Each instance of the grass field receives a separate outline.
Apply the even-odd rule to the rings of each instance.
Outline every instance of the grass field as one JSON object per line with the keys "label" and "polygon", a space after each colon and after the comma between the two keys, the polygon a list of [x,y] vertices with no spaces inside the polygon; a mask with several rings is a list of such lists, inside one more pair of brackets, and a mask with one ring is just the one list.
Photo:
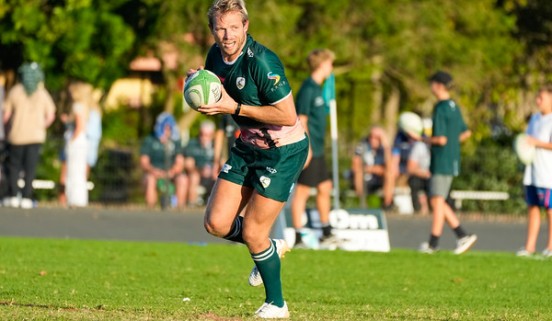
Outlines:
{"label": "grass field", "polygon": [[[249,288],[246,279],[253,264],[244,245],[192,245],[172,243],[154,243],[0,238],[0,320],[253,320],[252,314],[264,301],[264,288]],[[443,251],[435,255],[423,255],[414,251],[394,250],[388,253],[295,250],[282,261],[284,293],[294,320],[552,320],[552,260],[524,259],[509,253],[471,252],[459,257]]]}

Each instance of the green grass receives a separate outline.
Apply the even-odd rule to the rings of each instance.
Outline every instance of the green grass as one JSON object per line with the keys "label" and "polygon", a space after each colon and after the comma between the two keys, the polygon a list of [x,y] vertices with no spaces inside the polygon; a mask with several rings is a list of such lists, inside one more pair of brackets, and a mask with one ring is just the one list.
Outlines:
{"label": "green grass", "polygon": [[[264,300],[264,288],[252,288],[247,285],[247,279],[252,263],[245,246],[219,245],[202,246],[171,243],[153,243],[0,238],[0,320],[252,320],[252,314]],[[519,259],[510,253],[471,252],[459,257],[443,251],[431,256],[405,250],[395,250],[389,253],[295,250],[282,261],[284,293],[294,320],[552,320],[551,282],[552,260]]]}

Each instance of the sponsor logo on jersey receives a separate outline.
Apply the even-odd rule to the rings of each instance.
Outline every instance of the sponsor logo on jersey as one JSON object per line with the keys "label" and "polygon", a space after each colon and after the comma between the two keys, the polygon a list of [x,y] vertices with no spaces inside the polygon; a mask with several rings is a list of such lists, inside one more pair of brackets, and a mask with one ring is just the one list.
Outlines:
{"label": "sponsor logo on jersey", "polygon": [[220,170],[225,173],[229,173],[230,169],[231,171],[232,166],[228,164],[224,164],[222,169]]}
{"label": "sponsor logo on jersey", "polygon": [[274,85],[276,86],[279,83],[281,76],[272,72],[269,72],[267,75],[268,79],[272,80],[276,80],[275,81]]}
{"label": "sponsor logo on jersey", "polygon": [[270,185],[271,181],[271,179],[270,178],[265,176],[261,176],[259,180],[260,180],[261,185],[265,188],[266,188]]}
{"label": "sponsor logo on jersey", "polygon": [[266,169],[269,173],[274,174],[278,173],[277,172],[277,170],[271,167],[266,167]]}
{"label": "sponsor logo on jersey", "polygon": [[236,80],[236,85],[239,90],[243,89],[245,87],[245,83],[246,81],[244,77],[238,77]]}

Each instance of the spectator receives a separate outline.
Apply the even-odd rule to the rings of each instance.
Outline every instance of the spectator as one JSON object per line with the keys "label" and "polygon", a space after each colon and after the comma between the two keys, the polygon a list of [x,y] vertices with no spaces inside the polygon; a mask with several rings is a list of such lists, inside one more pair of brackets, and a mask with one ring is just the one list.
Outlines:
{"label": "spectator", "polygon": [[477,236],[473,234],[467,234],[463,229],[457,217],[451,207],[445,202],[450,190],[453,178],[459,174],[460,166],[460,143],[471,136],[471,132],[467,127],[463,119],[459,106],[451,99],[450,90],[452,83],[452,77],[448,73],[439,71],[430,78],[430,87],[433,94],[438,100],[434,107],[432,120],[433,126],[432,136],[426,140],[431,144],[431,156],[430,169],[431,173],[430,188],[430,194],[433,217],[429,242],[421,244],[420,251],[426,253],[431,254],[438,250],[438,245],[445,221],[455,233],[457,238],[457,246],[454,251],[455,254],[461,254],[470,249],[477,240]]}
{"label": "spectator", "polygon": [[[46,130],[51,124],[55,117],[55,106],[52,98],[43,85],[44,75],[39,65],[34,62],[23,64],[18,70],[21,82],[15,85],[9,92],[6,100],[3,118],[4,124],[10,123],[10,128],[7,141],[9,145],[8,170],[8,188],[7,195],[4,199],[4,205],[13,207],[32,208],[33,204],[32,198],[33,194],[32,184],[36,173],[41,147],[46,138]],[[20,191],[18,183],[21,173],[24,173],[24,188]],[[17,196],[21,192],[21,200]]]}
{"label": "spectator", "polygon": [[324,149],[327,118],[326,105],[322,93],[322,86],[324,82],[332,73],[335,56],[333,52],[327,49],[316,49],[309,53],[307,60],[310,72],[309,76],[303,83],[297,95],[296,102],[296,110],[302,125],[307,131],[310,141],[310,152],[312,157],[299,176],[291,204],[292,219],[296,234],[296,240],[295,247],[307,248],[302,242],[301,231],[303,227],[302,216],[305,211],[311,188],[316,188],[316,207],[319,213],[322,230],[321,247],[326,248],[332,248],[340,244],[337,239],[332,233],[332,228],[329,221],[329,216],[331,208],[331,199],[332,183],[325,159]]}
{"label": "spectator", "polygon": [[388,180],[386,180],[386,166],[391,155],[391,152],[385,132],[381,127],[372,127],[368,136],[359,143],[355,149],[355,154],[352,159],[353,184],[356,194],[360,197],[363,204],[365,196],[376,193],[378,190],[383,189]]}
{"label": "spectator", "polygon": [[415,141],[413,137],[404,131],[399,129],[396,134],[392,149],[391,167],[394,173],[393,176],[397,182],[396,181],[396,185],[406,185],[407,177],[407,165],[409,156]]}
{"label": "spectator", "polygon": [[528,220],[527,237],[525,246],[515,254],[519,256],[532,256],[536,251],[536,244],[540,227],[540,209],[544,208],[546,212],[549,226],[548,231],[548,239],[547,247],[542,251],[542,255],[546,257],[552,257],[552,85],[548,85],[541,88],[539,92],[536,100],[540,113],[534,114],[530,121],[526,132],[529,136],[526,142],[536,147],[535,157],[532,163],[526,166],[523,183],[524,185],[526,202],[528,207]]}
{"label": "spectator", "polygon": [[98,158],[99,145],[101,140],[102,134],[102,116],[101,109],[99,103],[101,95],[101,91],[97,90],[94,90],[91,95],[90,107],[86,126],[87,150],[87,177],[89,177],[91,169],[94,168],[97,162]]}
{"label": "spectator", "polygon": [[[180,208],[184,206],[184,200],[186,193],[187,182],[186,177],[183,173],[184,162],[184,158],[182,154],[182,147],[175,120],[169,113],[163,112],[156,119],[153,133],[145,138],[141,145],[140,156],[140,164],[144,174],[145,197],[147,206],[151,208],[156,205],[158,198],[158,188],[162,190],[163,194],[167,195],[174,185],[176,200],[176,206]],[[165,208],[167,200],[163,198],[161,206]]]}
{"label": "spectator", "polygon": [[431,175],[430,170],[430,159],[431,159],[429,147],[423,140],[416,140],[414,143],[407,161],[406,171],[408,175],[408,182],[411,192],[412,202],[414,211],[423,215],[427,215],[429,207],[428,197],[429,195],[429,183]]}
{"label": "spectator", "polygon": [[87,159],[88,143],[86,135],[88,119],[93,101],[93,89],[92,85],[81,82],[72,82],[69,87],[69,92],[73,101],[70,116],[66,121],[67,126],[65,154],[66,156],[66,169],[65,178],[67,205],[71,207],[82,207],[88,205],[87,173]]}
{"label": "spectator", "polygon": [[[213,172],[214,164],[214,142],[215,126],[213,122],[207,120],[202,122],[200,126],[199,137],[190,140],[184,151],[185,159],[185,170],[189,178],[189,185],[187,189],[188,193],[187,201],[189,206],[202,206],[210,193],[214,182],[214,176]],[[199,198],[200,190],[200,186],[205,192],[203,194],[205,199]]]}
{"label": "spectator", "polygon": [[[65,127],[64,137],[66,141],[62,151],[60,153],[60,159],[61,163],[58,200],[61,205],[67,205],[66,190],[67,166],[67,150],[68,144],[74,137],[75,132],[83,130],[75,128],[75,125],[84,126],[86,141],[86,149],[80,151],[78,157],[85,156],[86,160],[86,184],[90,175],[91,168],[95,166],[98,156],[98,149],[102,133],[101,114],[98,95],[99,91],[95,90],[91,85],[80,82],[75,82],[69,86],[70,94],[75,102],[72,106],[72,111],[69,115],[64,113],[59,116]],[[79,113],[75,113],[75,107],[82,106],[86,106],[86,113],[82,115],[86,116],[86,125],[79,121],[80,117]],[[74,204],[71,206],[79,206]]]}
{"label": "spectator", "polygon": [[[239,136],[240,132],[239,127],[237,124],[229,114],[224,114],[219,117],[219,122],[217,130],[215,131],[214,146],[213,175],[213,179],[216,179],[220,170],[225,162],[227,158],[230,153],[230,149],[234,146],[235,141]],[[226,150],[223,149],[226,147]]]}
{"label": "spectator", "polygon": [[[5,137],[4,122],[0,120],[0,199],[3,199],[6,189],[5,165],[4,162],[6,158],[6,148]],[[0,71],[0,116],[3,115],[3,107],[5,96],[5,87],[6,79],[4,74]]]}

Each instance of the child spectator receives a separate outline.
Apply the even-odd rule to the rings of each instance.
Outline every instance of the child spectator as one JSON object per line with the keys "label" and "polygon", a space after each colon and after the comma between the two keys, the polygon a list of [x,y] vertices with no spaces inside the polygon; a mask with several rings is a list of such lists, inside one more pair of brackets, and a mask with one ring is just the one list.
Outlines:
{"label": "child spectator", "polygon": [[527,131],[528,137],[526,142],[536,147],[535,157],[532,163],[526,166],[523,184],[524,184],[526,202],[528,206],[528,220],[527,237],[525,246],[515,254],[519,256],[530,256],[534,254],[536,250],[536,244],[540,226],[540,208],[544,208],[547,214],[549,226],[548,231],[548,241],[547,246],[542,253],[544,257],[552,257],[552,144],[552,85],[546,85],[540,89],[536,100],[540,113],[531,118]]}

